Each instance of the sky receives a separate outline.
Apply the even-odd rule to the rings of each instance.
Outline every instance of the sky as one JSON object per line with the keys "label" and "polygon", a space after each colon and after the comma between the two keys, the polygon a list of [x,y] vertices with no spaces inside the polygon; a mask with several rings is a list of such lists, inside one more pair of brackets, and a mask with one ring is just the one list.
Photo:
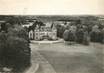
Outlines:
{"label": "sky", "polygon": [[0,0],[0,15],[87,15],[85,14],[90,15],[103,15],[104,13],[104,0]]}

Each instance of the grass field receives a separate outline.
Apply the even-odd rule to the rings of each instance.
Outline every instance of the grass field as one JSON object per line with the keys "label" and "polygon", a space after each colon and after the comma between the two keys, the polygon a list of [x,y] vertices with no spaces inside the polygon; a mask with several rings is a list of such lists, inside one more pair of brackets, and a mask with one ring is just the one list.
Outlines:
{"label": "grass field", "polygon": [[37,50],[41,55],[43,55],[44,58],[48,60],[48,61],[52,66],[55,69],[56,73],[103,73],[103,69],[101,68],[103,68],[102,63],[103,52],[102,51],[103,49],[98,47],[98,45],[95,46],[91,44],[90,46],[78,45],[80,44],[72,45],[65,45],[64,43],[60,43],[58,44],[54,44],[50,45],[44,44],[40,45]]}

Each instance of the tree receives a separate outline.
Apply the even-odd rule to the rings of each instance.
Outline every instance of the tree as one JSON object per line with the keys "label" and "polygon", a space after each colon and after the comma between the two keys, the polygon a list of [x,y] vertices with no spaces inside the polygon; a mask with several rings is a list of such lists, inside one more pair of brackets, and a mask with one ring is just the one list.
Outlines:
{"label": "tree", "polygon": [[89,45],[90,39],[88,32],[89,31],[84,31],[83,43],[85,45]]}
{"label": "tree", "polygon": [[92,31],[90,33],[91,41],[94,42],[99,42],[101,38],[99,37],[101,33],[101,31],[100,31],[98,26],[96,25],[92,27]]}
{"label": "tree", "polygon": [[39,28],[42,26],[46,26],[45,25],[43,22],[39,21],[35,21],[32,26],[29,26],[29,31],[32,30],[34,30],[35,29],[38,24]]}
{"label": "tree", "polygon": [[8,23],[12,24],[12,25],[16,24],[20,25],[24,23],[26,18],[22,16],[23,17],[19,16],[11,16],[7,18],[6,21]]}
{"label": "tree", "polygon": [[1,31],[3,31],[7,32],[7,28],[6,23],[2,23],[1,26]]}
{"label": "tree", "polygon": [[79,43],[83,43],[84,35],[84,30],[81,28],[77,30],[76,33],[77,40],[75,40]]}
{"label": "tree", "polygon": [[64,30],[65,32],[65,27],[61,25],[56,25],[57,33],[57,37],[63,38]]}
{"label": "tree", "polygon": [[5,48],[4,55],[4,56],[6,60],[6,64],[9,65],[9,66],[14,68],[15,69],[19,69],[20,67],[24,67],[30,65],[30,58],[31,52],[30,51],[32,50],[30,50],[28,42],[24,39],[22,38],[11,36],[9,36],[6,42],[7,42],[7,48]]}
{"label": "tree", "polygon": [[65,41],[69,41],[69,30],[65,30],[63,34],[63,38]]}
{"label": "tree", "polygon": [[82,16],[81,18],[80,16],[81,24],[82,24],[88,27],[87,31],[88,29],[88,32],[91,32],[93,26],[95,25],[99,25],[99,22],[98,17],[94,16]]}
{"label": "tree", "polygon": [[20,38],[22,38],[28,41],[29,43],[30,41],[29,40],[28,33],[26,29],[20,26],[16,25],[15,24],[14,28],[10,28],[8,32],[8,35],[17,36]]}
{"label": "tree", "polygon": [[17,69],[19,70],[23,68],[21,67],[26,67],[30,65],[31,49],[30,51],[29,43],[27,39],[28,39],[28,37],[25,30],[24,29],[19,27],[20,26],[16,27],[16,26],[13,28],[11,28],[7,31],[9,32],[2,32],[4,31],[0,32],[0,65],[2,65],[4,67],[9,67],[11,68],[12,66],[13,70],[17,70]]}
{"label": "tree", "polygon": [[6,48],[6,44],[7,36],[5,32],[0,32],[0,65],[2,65],[3,67],[4,63],[3,57],[4,55],[3,56],[4,53],[4,49]]}
{"label": "tree", "polygon": [[75,42],[76,41],[76,37],[75,32],[74,32],[71,30],[70,29],[68,34],[69,36],[69,41],[71,41]]}

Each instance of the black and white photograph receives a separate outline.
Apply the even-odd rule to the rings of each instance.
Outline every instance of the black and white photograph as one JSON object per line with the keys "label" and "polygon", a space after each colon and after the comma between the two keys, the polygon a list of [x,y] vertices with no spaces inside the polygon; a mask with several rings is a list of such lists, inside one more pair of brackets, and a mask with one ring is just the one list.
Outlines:
{"label": "black and white photograph", "polygon": [[102,0],[91,0],[93,1],[87,0],[77,0],[79,1],[71,0],[59,0],[46,0],[41,2],[41,0],[38,1],[34,0],[17,0],[19,1],[13,0],[6,0],[0,0],[0,73],[103,73],[104,71],[104,12]]}

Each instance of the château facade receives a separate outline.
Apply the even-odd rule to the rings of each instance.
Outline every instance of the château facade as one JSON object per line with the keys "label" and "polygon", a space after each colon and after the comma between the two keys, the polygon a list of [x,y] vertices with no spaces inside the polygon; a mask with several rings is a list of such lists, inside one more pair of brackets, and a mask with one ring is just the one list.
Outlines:
{"label": "ch\u00e2teau facade", "polygon": [[52,40],[56,40],[57,38],[57,30],[54,25],[53,27],[41,26],[40,29],[37,25],[35,29],[30,31],[29,33],[29,37],[30,39],[39,40],[45,40],[43,39]]}

